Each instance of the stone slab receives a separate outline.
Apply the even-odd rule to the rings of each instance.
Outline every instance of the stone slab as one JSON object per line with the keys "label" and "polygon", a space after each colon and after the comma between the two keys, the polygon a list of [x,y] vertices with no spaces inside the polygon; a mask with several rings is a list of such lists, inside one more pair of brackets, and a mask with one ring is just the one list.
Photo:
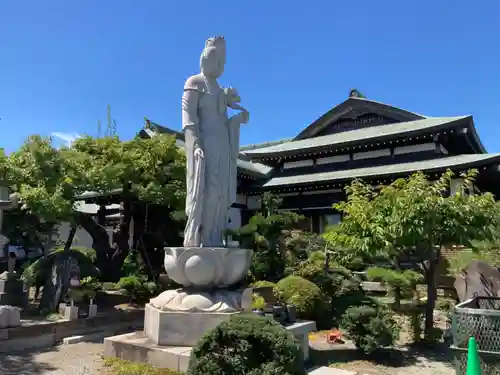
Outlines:
{"label": "stone slab", "polygon": [[[152,341],[144,332],[138,331],[136,332],[110,337],[104,339],[104,357],[117,357],[126,360],[136,362],[146,363],[158,368],[165,368],[185,372],[188,366],[192,347],[187,345],[179,346],[170,345],[166,346],[161,346]],[[308,333],[316,329],[316,324],[312,321],[299,321],[291,325],[284,327],[288,330],[295,336],[300,343],[303,351],[305,362],[309,357]]]}
{"label": "stone slab", "polygon": [[316,322],[312,321],[298,321],[294,323],[285,327],[289,331],[295,336],[300,343],[304,356],[305,361],[309,360],[309,333],[316,331]]}
{"label": "stone slab", "polygon": [[204,333],[214,328],[223,321],[229,320],[231,316],[239,313],[217,313],[203,312],[199,313],[191,312],[178,312],[162,311],[147,303],[145,307],[144,330],[147,337],[155,344],[161,346],[192,346],[197,343]]}
{"label": "stone slab", "polygon": [[157,368],[166,368],[182,372],[186,371],[189,363],[189,359],[191,352],[191,347],[182,346],[159,346],[147,338],[145,333],[140,331],[132,333],[105,338],[104,342],[103,357],[115,357],[134,362],[146,363]]}

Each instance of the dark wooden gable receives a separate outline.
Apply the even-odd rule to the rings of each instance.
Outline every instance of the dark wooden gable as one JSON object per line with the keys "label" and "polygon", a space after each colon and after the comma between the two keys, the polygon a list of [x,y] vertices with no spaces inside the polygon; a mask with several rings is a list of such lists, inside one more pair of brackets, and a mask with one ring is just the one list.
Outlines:
{"label": "dark wooden gable", "polygon": [[402,122],[418,120],[425,118],[425,117],[402,109],[363,98],[352,96],[347,100],[330,110],[301,132],[294,140],[298,140],[355,129],[366,127]]}
{"label": "dark wooden gable", "polygon": [[329,124],[313,136],[316,137],[351,130],[380,125],[389,124],[400,122],[399,120],[375,113],[365,113],[357,111],[352,111],[352,112]]}

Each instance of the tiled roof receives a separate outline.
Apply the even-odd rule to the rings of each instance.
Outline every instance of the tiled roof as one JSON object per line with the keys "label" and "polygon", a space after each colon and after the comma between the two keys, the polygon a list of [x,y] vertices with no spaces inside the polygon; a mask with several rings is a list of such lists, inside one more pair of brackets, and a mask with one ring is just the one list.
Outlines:
{"label": "tiled roof", "polygon": [[500,153],[495,154],[467,154],[437,158],[421,161],[396,164],[392,164],[361,168],[350,169],[333,171],[321,173],[315,173],[283,177],[276,177],[272,178],[263,185],[264,188],[306,184],[316,182],[329,182],[347,180],[356,178],[379,177],[412,173],[419,171],[427,172],[440,171],[457,168],[473,168],[487,165],[496,162],[500,163]]}
{"label": "tiled roof", "polygon": [[429,118],[413,121],[382,125],[369,127],[347,131],[311,138],[287,142],[263,148],[258,148],[254,150],[245,150],[244,153],[251,157],[292,154],[299,152],[304,152],[319,149],[328,149],[348,146],[363,141],[382,139],[397,136],[409,136],[412,134],[444,128],[452,126],[457,122],[470,118],[469,116],[461,116],[459,117],[443,117]]}
{"label": "tiled roof", "polygon": [[[263,164],[242,159],[245,156],[243,156],[237,160],[237,165],[240,170],[243,174],[247,174],[251,175],[255,177],[264,177],[271,169],[271,168]],[[184,140],[184,136],[183,132],[171,129],[157,124],[153,122],[150,122],[150,128],[146,128],[142,129],[147,136],[152,137],[157,133],[165,133],[174,135],[177,139],[177,143],[179,146],[183,146]],[[256,145],[249,145],[254,147],[258,145]]]}
{"label": "tiled roof", "polygon": [[288,142],[294,139],[292,138],[288,138],[284,139],[272,141],[269,141],[261,143],[255,144],[244,145],[240,146],[240,151],[245,151],[258,149],[265,148]]}

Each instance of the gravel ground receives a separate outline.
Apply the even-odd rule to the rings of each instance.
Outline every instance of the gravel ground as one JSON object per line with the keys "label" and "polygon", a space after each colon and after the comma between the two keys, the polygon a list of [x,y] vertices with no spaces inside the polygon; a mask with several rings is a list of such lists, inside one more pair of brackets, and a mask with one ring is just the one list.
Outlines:
{"label": "gravel ground", "polygon": [[331,366],[334,367],[359,373],[359,374],[374,375],[453,375],[456,373],[450,363],[439,360],[430,360],[429,358],[421,356],[413,356],[411,363],[399,366],[389,366],[366,361],[353,361],[343,364],[335,364]]}
{"label": "gravel ground", "polygon": [[34,351],[26,351],[10,354],[0,354],[0,375],[13,375],[17,374],[22,375],[95,375],[102,374],[102,362],[101,358],[102,342],[85,342],[72,345],[66,345]]}

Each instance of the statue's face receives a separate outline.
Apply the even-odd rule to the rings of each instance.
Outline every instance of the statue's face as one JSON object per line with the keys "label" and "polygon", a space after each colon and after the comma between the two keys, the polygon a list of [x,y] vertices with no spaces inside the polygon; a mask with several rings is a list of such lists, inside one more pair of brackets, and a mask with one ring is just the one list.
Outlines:
{"label": "statue's face", "polygon": [[211,47],[205,49],[201,57],[201,69],[204,75],[208,77],[216,79],[220,77],[224,73],[225,60],[226,56],[224,50],[220,48],[209,48]]}

